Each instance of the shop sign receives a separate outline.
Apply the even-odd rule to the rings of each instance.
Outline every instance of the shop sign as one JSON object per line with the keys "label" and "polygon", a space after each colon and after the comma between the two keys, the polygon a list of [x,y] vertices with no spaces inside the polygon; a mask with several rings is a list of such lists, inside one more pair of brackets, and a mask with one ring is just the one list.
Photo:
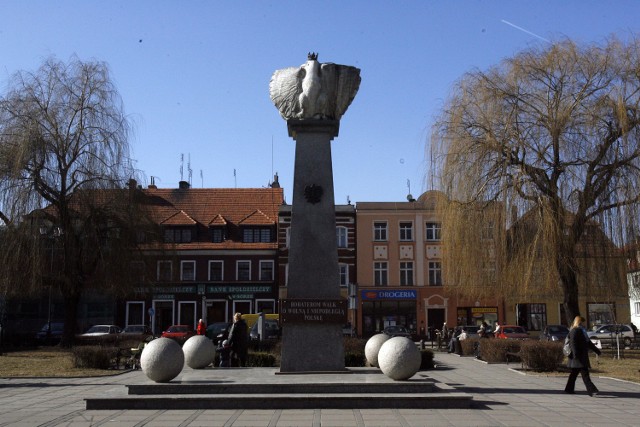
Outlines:
{"label": "shop sign", "polygon": [[417,299],[417,290],[361,290],[361,299],[364,300],[413,300]]}
{"label": "shop sign", "polygon": [[472,307],[470,311],[474,314],[487,313],[497,313],[497,308],[495,307]]}
{"label": "shop sign", "polygon": [[160,300],[171,300],[175,299],[175,296],[171,294],[155,294],[157,295],[153,295],[153,299]]}
{"label": "shop sign", "polygon": [[244,293],[267,293],[271,292],[271,286],[267,285],[253,285],[235,286],[215,285],[207,286],[207,293]]}
{"label": "shop sign", "polygon": [[158,286],[156,287],[140,287],[134,288],[134,292],[140,294],[155,292],[162,292],[175,294],[196,293],[196,286]]}
{"label": "shop sign", "polygon": [[280,319],[282,323],[338,323],[343,324],[347,322],[347,307],[346,300],[342,299],[337,300],[311,299],[284,299],[280,301]]}

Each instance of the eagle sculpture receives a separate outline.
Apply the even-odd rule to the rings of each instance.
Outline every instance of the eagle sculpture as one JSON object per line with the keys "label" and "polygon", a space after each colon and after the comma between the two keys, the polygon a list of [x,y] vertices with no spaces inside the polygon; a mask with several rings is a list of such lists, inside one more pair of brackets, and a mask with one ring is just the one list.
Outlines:
{"label": "eagle sculpture", "polygon": [[294,119],[321,119],[340,120],[357,93],[361,81],[359,69],[355,67],[330,63],[318,63],[316,53],[309,53],[306,63],[298,67],[291,67],[278,70],[274,72],[269,85],[271,99],[285,120]]}

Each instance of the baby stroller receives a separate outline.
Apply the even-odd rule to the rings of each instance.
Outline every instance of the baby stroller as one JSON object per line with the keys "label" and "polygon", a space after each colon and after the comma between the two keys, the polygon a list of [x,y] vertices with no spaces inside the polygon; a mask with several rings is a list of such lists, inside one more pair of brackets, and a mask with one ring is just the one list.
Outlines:
{"label": "baby stroller", "polygon": [[153,339],[151,336],[150,338],[144,341],[140,342],[138,346],[130,349],[131,355],[125,365],[125,369],[132,369],[136,370],[141,368],[140,363],[141,354],[143,350],[147,343]]}

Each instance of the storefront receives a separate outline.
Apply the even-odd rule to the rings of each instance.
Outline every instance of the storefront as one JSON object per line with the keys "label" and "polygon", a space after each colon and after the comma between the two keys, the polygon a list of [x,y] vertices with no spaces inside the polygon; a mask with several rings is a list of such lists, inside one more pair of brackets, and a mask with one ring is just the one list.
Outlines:
{"label": "storefront", "polygon": [[369,337],[380,332],[387,326],[399,325],[404,326],[411,331],[415,332],[417,327],[417,292],[414,290],[408,290],[400,289],[394,290],[386,289],[384,290],[376,289],[360,291],[361,308],[361,320],[362,330],[358,333],[364,337]]}
{"label": "storefront", "polygon": [[494,325],[498,320],[498,307],[484,307],[480,306],[476,307],[457,307],[457,325],[479,325],[483,322],[485,322],[489,325]]}

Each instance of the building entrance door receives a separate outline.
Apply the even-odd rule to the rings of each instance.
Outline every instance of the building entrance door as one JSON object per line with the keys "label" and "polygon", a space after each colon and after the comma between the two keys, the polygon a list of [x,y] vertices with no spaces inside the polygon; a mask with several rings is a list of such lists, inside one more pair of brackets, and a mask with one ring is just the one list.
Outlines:
{"label": "building entrance door", "polygon": [[231,321],[228,316],[227,311],[227,301],[221,300],[216,300],[212,301],[207,301],[206,318],[206,323],[209,324],[219,322],[227,322]]}
{"label": "building entrance door", "polygon": [[443,325],[445,321],[445,309],[441,308],[428,308],[427,311],[427,322],[429,338],[431,340],[436,340],[435,330],[442,330]]}
{"label": "building entrance door", "polygon": [[154,301],[153,304],[155,313],[153,329],[154,335],[159,335],[169,327],[169,326],[173,325],[174,320],[173,313],[173,301]]}

